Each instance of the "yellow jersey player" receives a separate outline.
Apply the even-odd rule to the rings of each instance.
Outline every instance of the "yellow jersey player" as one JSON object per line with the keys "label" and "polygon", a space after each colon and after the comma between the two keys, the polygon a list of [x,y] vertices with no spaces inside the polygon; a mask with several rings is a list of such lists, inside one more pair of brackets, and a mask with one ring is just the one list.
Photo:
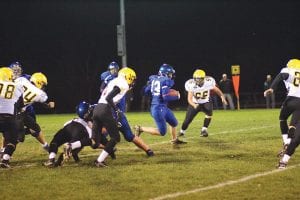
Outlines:
{"label": "yellow jersey player", "polygon": [[[300,124],[298,122],[300,118],[300,59],[291,59],[287,64],[286,68],[282,68],[281,72],[276,76],[271,85],[270,88],[263,92],[265,97],[269,93],[273,93],[274,89],[275,91],[277,86],[282,80],[284,82],[287,90],[288,91],[287,96],[282,105],[279,117],[280,123],[281,134],[283,142],[283,149],[279,152],[278,156],[282,158],[280,160],[277,168],[286,168],[288,162],[291,156],[295,151],[296,147],[300,144],[300,135],[299,128]],[[290,115],[292,115],[290,123],[290,126],[288,126],[287,120]]]}
{"label": "yellow jersey player", "polygon": [[[20,115],[21,121],[20,119],[21,123],[19,126],[23,127],[23,122],[27,130],[25,130],[26,134],[30,134],[34,137],[41,143],[43,148],[47,151],[48,151],[48,144],[44,138],[43,133],[42,135],[41,129],[35,118],[34,118],[29,114],[26,111],[26,107],[31,105],[36,102],[45,104],[46,106],[50,108],[54,108],[55,105],[54,102],[50,102],[46,103],[48,99],[48,97],[44,90],[44,89],[48,83],[47,80],[46,76],[43,73],[39,72],[32,74],[30,80],[29,80],[24,77],[19,77],[14,81],[22,85],[24,89],[24,93],[23,97],[25,106],[22,110],[23,110]],[[24,141],[24,131],[21,131],[21,136],[19,139],[21,142]]]}
{"label": "yellow jersey player", "polygon": [[210,99],[210,90],[213,90],[221,99],[223,104],[227,104],[226,100],[221,90],[216,86],[215,79],[211,77],[206,75],[204,71],[200,69],[196,69],[193,74],[193,79],[189,79],[185,84],[185,88],[188,93],[188,106],[186,114],[185,119],[181,127],[181,129],[178,135],[180,136],[184,136],[185,132],[189,125],[197,114],[198,112],[202,111],[205,113],[205,117],[203,126],[201,130],[201,136],[206,137],[209,135],[207,129],[211,121],[212,116],[213,112],[213,105]]}
{"label": "yellow jersey player", "polygon": [[17,102],[19,102],[22,106],[23,100],[22,96],[23,92],[22,85],[13,82],[13,71],[9,68],[3,66],[0,70],[0,132],[2,132],[5,139],[3,156],[2,154],[2,159],[0,165],[1,168],[10,168],[9,162],[12,155],[16,148],[17,142],[17,135],[15,115]]}
{"label": "yellow jersey player", "polygon": [[116,120],[113,115],[112,110],[117,117],[117,119],[121,118],[122,112],[116,105],[123,97],[129,89],[133,87],[136,79],[136,73],[130,68],[126,67],[119,70],[118,77],[110,81],[107,86],[103,91],[97,105],[95,107],[93,113],[93,128],[92,126],[93,139],[96,144],[100,143],[100,138],[102,135],[101,131],[103,126],[106,128],[110,138],[104,149],[98,157],[94,164],[98,167],[106,167],[105,159],[114,152],[114,148],[116,144],[120,141],[120,136]]}

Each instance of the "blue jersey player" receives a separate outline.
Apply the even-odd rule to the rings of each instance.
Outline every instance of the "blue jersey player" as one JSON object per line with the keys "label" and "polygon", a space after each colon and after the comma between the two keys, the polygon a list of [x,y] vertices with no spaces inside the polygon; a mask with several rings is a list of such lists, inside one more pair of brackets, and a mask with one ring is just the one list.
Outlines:
{"label": "blue jersey player", "polygon": [[144,92],[152,95],[151,110],[151,114],[155,121],[157,128],[151,127],[144,127],[137,125],[134,128],[137,135],[140,135],[143,131],[154,135],[164,136],[167,132],[167,123],[171,126],[172,144],[178,144],[187,143],[178,139],[176,135],[176,126],[179,124],[173,113],[168,107],[168,102],[180,99],[180,94],[176,95],[170,95],[170,90],[174,85],[175,69],[174,71],[173,67],[167,64],[163,64],[159,70],[158,75],[151,75],[149,78],[148,85],[145,87]]}
{"label": "blue jersey player", "polygon": [[[120,132],[122,133],[127,142],[132,142],[138,147],[145,151],[148,156],[153,156],[154,154],[147,144],[145,144],[143,140],[139,137],[133,134],[127,119],[125,115],[123,113],[118,119]],[[118,76],[119,66],[116,62],[111,62],[108,67],[108,70],[104,72],[100,75],[100,78],[102,82],[100,88],[100,92],[101,94],[110,81],[114,79]],[[126,109],[126,105],[125,94],[120,101],[116,104],[117,108],[123,112],[124,113]],[[117,118],[117,115],[113,117]],[[112,113],[115,115],[115,112]]]}

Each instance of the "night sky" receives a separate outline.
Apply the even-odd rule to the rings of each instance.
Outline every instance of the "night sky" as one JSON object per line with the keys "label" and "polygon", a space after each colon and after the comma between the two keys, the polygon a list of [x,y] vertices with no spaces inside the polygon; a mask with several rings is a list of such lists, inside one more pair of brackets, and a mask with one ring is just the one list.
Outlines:
{"label": "night sky", "polygon": [[[138,79],[135,91],[135,105],[139,103],[139,91],[149,75],[157,73],[159,66],[163,63],[168,63],[176,69],[176,88],[184,93],[184,82],[192,76],[193,71],[197,68],[202,68],[219,82],[222,73],[231,74],[230,66],[238,63],[241,67],[241,74],[240,93],[248,93],[263,92],[263,83],[267,73],[275,76],[290,58],[300,58],[300,1],[280,0],[267,1],[207,0],[161,0],[157,1],[147,0],[125,0],[128,65],[136,70]],[[1,1],[0,6],[1,13],[0,24],[0,66],[6,66],[15,61],[21,62],[26,73],[31,74],[38,71],[45,73],[48,79],[48,86],[47,91],[51,100],[55,100],[57,104],[56,113],[73,112],[75,106],[79,101],[84,100],[94,103],[98,100],[99,76],[111,61],[117,61],[121,66],[121,58],[117,54],[117,42],[116,25],[120,24],[119,5],[119,0],[51,1],[27,1]],[[181,103],[186,103],[184,98]]]}

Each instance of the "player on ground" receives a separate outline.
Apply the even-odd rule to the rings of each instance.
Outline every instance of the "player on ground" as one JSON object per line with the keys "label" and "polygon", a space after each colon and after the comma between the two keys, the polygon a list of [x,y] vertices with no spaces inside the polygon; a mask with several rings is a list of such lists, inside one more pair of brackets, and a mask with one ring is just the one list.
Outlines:
{"label": "player on ground", "polygon": [[[35,119],[29,113],[25,111],[27,106],[29,106],[33,104],[34,103],[41,103],[47,107],[50,108],[54,108],[55,104],[54,102],[46,102],[48,99],[48,97],[44,90],[47,84],[48,84],[46,76],[43,73],[39,72],[32,74],[30,81],[24,77],[19,77],[14,81],[22,85],[23,85],[24,91],[24,96],[23,94],[24,102],[25,106],[20,114],[21,119],[21,125],[18,125],[23,127],[25,125],[26,129],[19,134],[30,134],[34,137],[41,143],[43,148],[47,151],[48,151],[48,144],[45,139],[41,131],[41,129],[39,125]],[[19,138],[25,137],[24,136],[24,135],[20,137]]]}
{"label": "player on ground", "polygon": [[[295,140],[291,143],[291,139],[295,136],[296,125],[297,125],[300,119],[300,60],[296,59],[292,59],[287,63],[287,67],[283,68],[273,81],[269,89],[263,92],[265,97],[269,92],[272,93],[276,88],[280,81],[284,81],[286,87],[288,91],[287,96],[282,105],[279,117],[281,133],[283,141],[283,149],[280,151],[279,156],[282,157],[279,162],[278,168],[286,168],[288,160],[290,159],[290,157],[294,152],[299,143],[299,136],[295,137]],[[290,115],[292,115],[290,123],[290,126],[288,126],[287,120]],[[290,142],[292,145],[290,147]]]}
{"label": "player on ground", "polygon": [[88,146],[92,145],[91,136],[92,136],[91,123],[92,111],[91,107],[89,103],[82,101],[76,108],[76,112],[79,118],[76,118],[65,123],[63,128],[58,131],[54,136],[51,142],[49,148],[49,157],[48,161],[44,163],[44,166],[51,167],[55,167],[61,165],[63,160],[63,154],[59,157],[57,161],[55,161],[56,156],[58,151],[58,148],[65,143],[71,143],[74,149],[71,153],[75,161],[78,162],[79,160],[78,154],[84,146]]}
{"label": "player on ground", "polygon": [[[136,135],[133,134],[127,119],[125,115],[120,115],[118,120],[119,124],[119,129],[120,131],[123,135],[126,141],[131,142],[132,142],[138,147],[143,150],[144,150],[147,155],[148,156],[152,156],[155,154],[154,153],[149,147],[141,138]],[[111,80],[115,79],[119,70],[119,65],[115,62],[111,62],[108,67],[108,70],[102,73],[100,77],[102,82],[101,85],[100,90],[101,94],[105,88]],[[125,113],[126,109],[126,95],[124,95],[121,99],[116,105],[118,109]],[[117,115],[116,117],[114,113],[114,116],[116,119]]]}
{"label": "player on ground", "polygon": [[1,168],[10,168],[9,161],[16,148],[17,142],[17,133],[15,115],[17,111],[16,109],[17,101],[19,106],[23,104],[23,97],[22,99],[23,90],[22,85],[13,82],[13,71],[9,68],[3,66],[0,70],[0,132],[2,132],[5,139],[4,150],[0,165]]}
{"label": "player on ground", "polygon": [[104,162],[108,155],[112,154],[115,146],[120,140],[119,130],[118,129],[117,122],[113,116],[112,111],[116,114],[117,118],[124,114],[115,104],[120,101],[127,92],[127,91],[133,87],[136,79],[136,73],[130,68],[126,67],[121,69],[118,74],[118,77],[110,81],[107,86],[102,93],[97,105],[95,107],[93,113],[93,125],[92,129],[93,135],[93,139],[96,143],[100,143],[100,139],[102,134],[101,131],[103,127],[105,127],[110,137],[110,139],[101,153],[95,162],[96,167],[107,167],[106,163]]}
{"label": "player on ground", "polygon": [[158,75],[151,75],[149,78],[148,84],[145,88],[145,93],[152,94],[151,109],[151,114],[155,121],[157,128],[153,127],[145,127],[138,125],[134,127],[136,134],[139,135],[143,132],[149,133],[153,135],[164,136],[167,132],[167,122],[170,126],[171,134],[172,138],[171,142],[174,144],[180,144],[187,143],[178,139],[176,133],[176,129],[178,122],[173,113],[168,107],[168,103],[171,101],[177,100],[181,97],[179,91],[176,96],[172,95],[169,93],[174,84],[175,71],[172,66],[166,64],[162,64],[159,69]]}
{"label": "player on ground", "polygon": [[185,119],[181,127],[181,129],[178,135],[180,136],[184,136],[186,130],[194,118],[198,113],[198,112],[203,111],[205,115],[203,126],[201,130],[201,136],[206,137],[209,135],[207,130],[212,118],[213,112],[213,104],[210,98],[210,91],[213,90],[221,99],[223,104],[227,105],[226,100],[222,92],[216,85],[214,78],[206,75],[205,71],[200,69],[196,69],[193,74],[193,79],[189,79],[185,84],[185,89],[188,93],[187,102],[188,100],[188,106],[186,114]]}

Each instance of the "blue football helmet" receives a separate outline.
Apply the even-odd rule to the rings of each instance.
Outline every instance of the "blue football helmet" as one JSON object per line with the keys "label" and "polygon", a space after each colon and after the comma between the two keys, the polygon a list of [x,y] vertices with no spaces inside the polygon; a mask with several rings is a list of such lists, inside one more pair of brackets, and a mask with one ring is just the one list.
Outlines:
{"label": "blue football helmet", "polygon": [[173,67],[167,64],[164,64],[160,66],[159,73],[158,73],[159,75],[168,77],[172,79],[175,78],[175,71]]}
{"label": "blue football helmet", "polygon": [[108,69],[112,75],[117,75],[117,74],[119,70],[119,65],[117,63],[113,61],[114,62],[112,62],[108,65]]}
{"label": "blue football helmet", "polygon": [[9,65],[9,69],[10,67],[13,71],[13,79],[15,79],[21,76],[23,72],[22,67],[22,65],[18,62],[17,61],[12,63]]}
{"label": "blue football helmet", "polygon": [[76,108],[76,112],[79,117],[83,119],[84,119],[88,116],[89,112],[90,104],[84,101],[80,102],[79,104]]}

